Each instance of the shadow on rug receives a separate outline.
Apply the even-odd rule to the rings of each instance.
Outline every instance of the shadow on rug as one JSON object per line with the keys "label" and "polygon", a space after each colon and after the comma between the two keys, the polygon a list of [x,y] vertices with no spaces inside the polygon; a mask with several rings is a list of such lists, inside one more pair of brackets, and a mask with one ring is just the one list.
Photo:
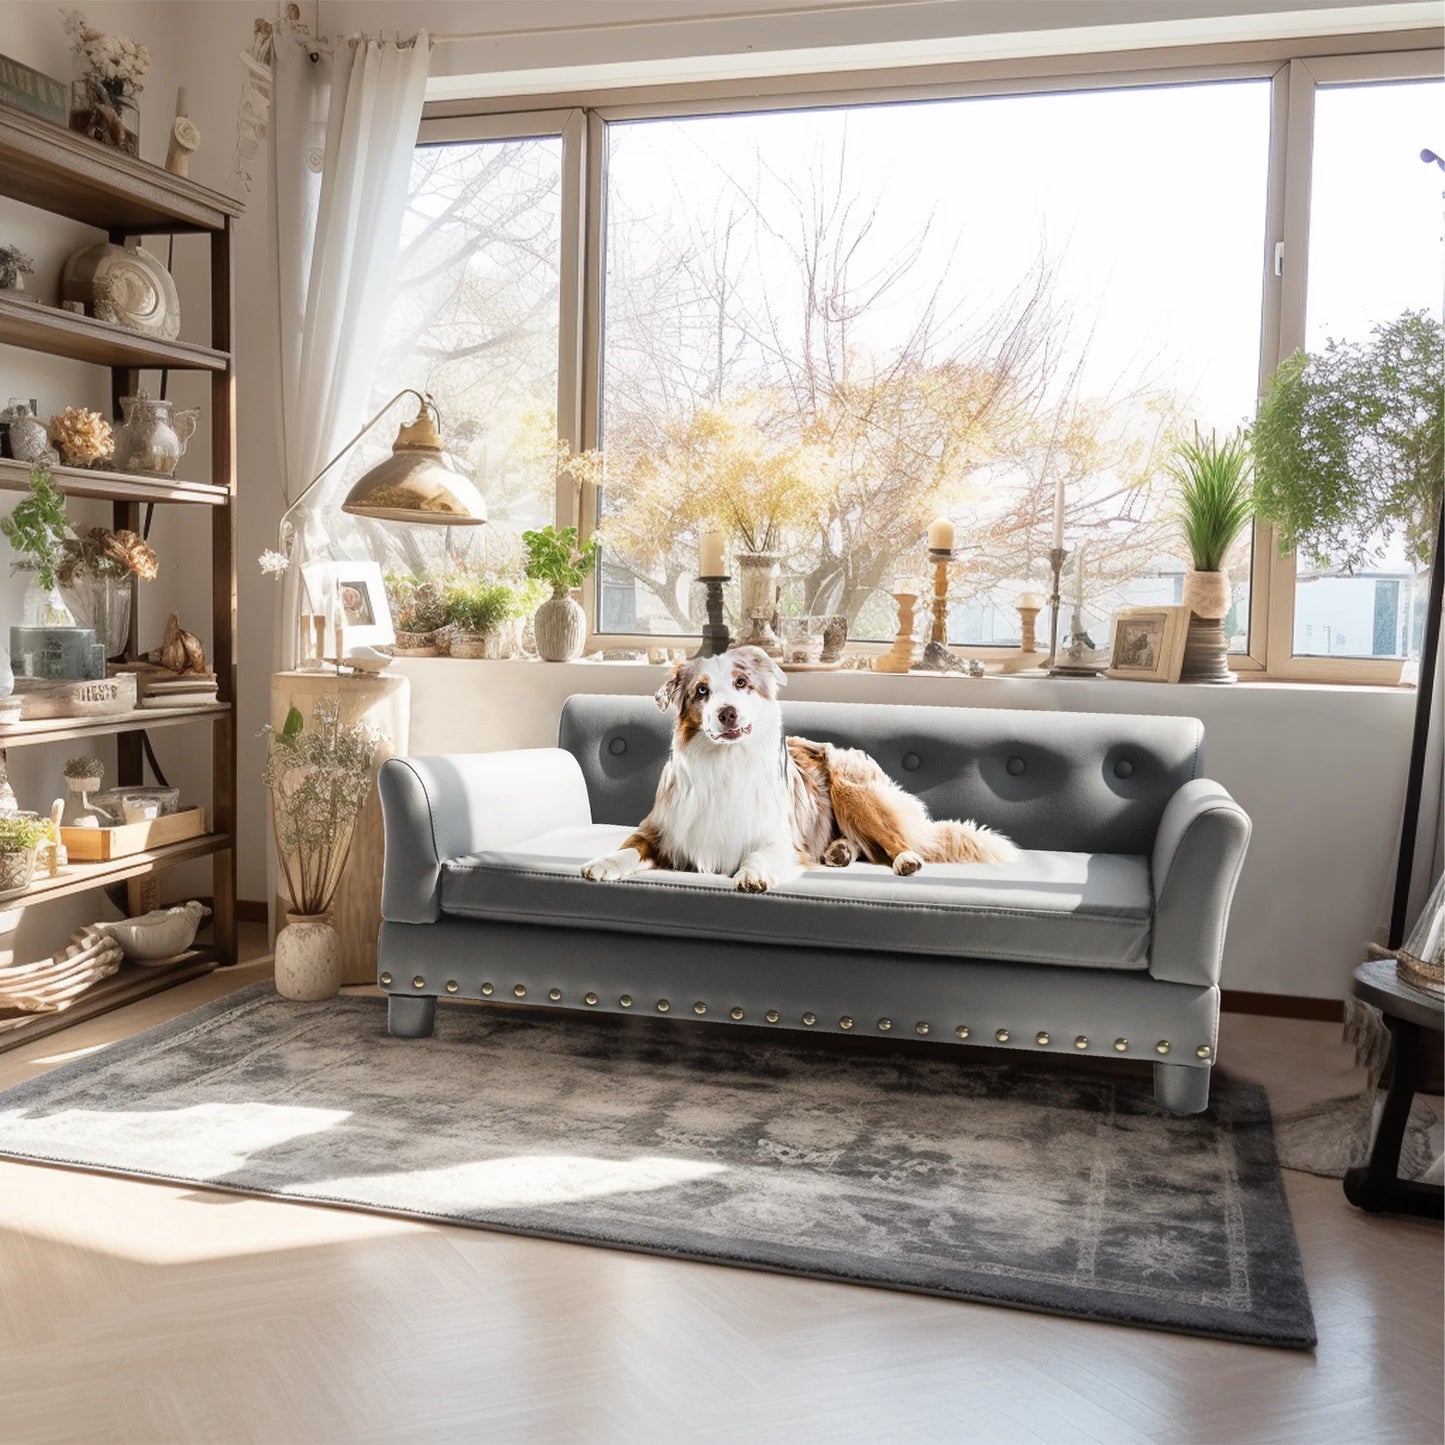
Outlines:
{"label": "shadow on rug", "polygon": [[417,1043],[390,1039],[383,999],[347,996],[317,1004],[290,1003],[261,983],[0,1094],[0,1155],[898,1289],[1271,1345],[1309,1347],[1316,1336],[1262,1090],[1217,1084],[1209,1114],[1179,1118],[1156,1109],[1147,1080],[1058,1068],[1046,1071],[876,1052],[847,1056],[714,1027],[640,1029],[631,1021],[465,1006],[442,1010],[435,1038]]}

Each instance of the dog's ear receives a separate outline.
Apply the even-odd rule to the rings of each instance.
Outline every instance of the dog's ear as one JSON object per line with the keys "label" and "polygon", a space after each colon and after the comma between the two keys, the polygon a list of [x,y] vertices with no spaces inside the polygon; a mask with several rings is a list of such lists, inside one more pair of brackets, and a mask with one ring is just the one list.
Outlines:
{"label": "dog's ear", "polygon": [[653,700],[660,711],[665,713],[674,706],[679,704],[683,686],[683,674],[686,663],[678,662],[673,665],[671,673],[653,695]]}
{"label": "dog's ear", "polygon": [[787,676],[776,662],[757,646],[748,645],[733,649],[733,655],[742,662],[746,670],[753,678],[756,686],[767,695],[771,696],[772,689],[787,686]]}

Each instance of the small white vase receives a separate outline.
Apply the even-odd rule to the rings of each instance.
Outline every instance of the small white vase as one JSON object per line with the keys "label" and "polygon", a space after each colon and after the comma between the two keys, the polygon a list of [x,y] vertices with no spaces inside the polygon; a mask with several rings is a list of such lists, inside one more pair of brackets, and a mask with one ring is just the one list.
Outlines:
{"label": "small white vase", "polygon": [[564,593],[552,597],[540,605],[534,618],[534,631],[537,653],[542,660],[550,662],[568,662],[582,655],[586,639],[586,617],[584,609],[570,596]]}
{"label": "small white vase", "polygon": [[275,949],[275,982],[278,993],[287,998],[300,1001],[317,1001],[335,996],[340,991],[341,967],[339,938],[329,919],[329,915],[304,915],[287,912],[287,926],[277,934]]}

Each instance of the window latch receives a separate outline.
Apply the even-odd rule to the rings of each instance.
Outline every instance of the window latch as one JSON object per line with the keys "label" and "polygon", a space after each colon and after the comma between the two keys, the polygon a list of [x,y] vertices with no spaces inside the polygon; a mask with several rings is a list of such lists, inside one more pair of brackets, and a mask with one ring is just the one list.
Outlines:
{"label": "window latch", "polygon": [[1284,268],[1285,243],[1281,240],[1275,243],[1273,257],[1274,273],[1275,277],[1282,277]]}

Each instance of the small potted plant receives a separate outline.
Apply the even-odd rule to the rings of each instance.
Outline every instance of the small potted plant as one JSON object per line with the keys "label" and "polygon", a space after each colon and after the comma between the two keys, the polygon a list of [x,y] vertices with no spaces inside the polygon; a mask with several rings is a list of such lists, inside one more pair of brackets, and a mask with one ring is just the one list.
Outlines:
{"label": "small potted plant", "polygon": [[513,655],[520,646],[522,625],[527,609],[527,599],[514,586],[475,579],[455,581],[448,589],[445,598],[445,620],[452,631],[449,640],[449,651],[453,657],[499,659]]}
{"label": "small potted plant", "polygon": [[1253,515],[1250,454],[1247,438],[1239,431],[1220,442],[1212,431],[1206,440],[1196,431],[1192,441],[1179,441],[1167,469],[1176,482],[1180,521],[1191,555],[1192,569],[1184,579],[1182,601],[1202,620],[1217,621],[1227,617],[1232,601],[1232,588],[1226,564],[1230,548]]}
{"label": "small potted plant", "polygon": [[445,598],[436,583],[406,574],[389,573],[384,580],[394,620],[396,639],[393,650],[396,656],[418,657],[437,656],[441,649],[436,635],[447,623]]}
{"label": "small potted plant", "polygon": [[48,834],[49,822],[30,812],[0,814],[0,897],[22,891],[30,885],[34,872],[37,850]]}
{"label": "small potted plant", "polygon": [[62,769],[68,793],[61,825],[68,827],[106,826],[113,820],[89,802],[89,794],[100,790],[104,776],[104,765],[99,759],[87,756],[75,756],[66,761]]}
{"label": "small potted plant", "polygon": [[64,496],[54,486],[49,468],[42,464],[31,468],[28,494],[0,523],[0,530],[18,556],[12,564],[12,571],[29,571],[35,573],[22,602],[22,625],[32,627],[74,627],[74,618],[58,589],[58,570],[64,561],[67,524]]}
{"label": "small potted plant", "polygon": [[524,532],[522,536],[527,552],[526,574],[529,579],[550,585],[553,594],[537,608],[534,621],[537,652],[542,660],[553,662],[570,661],[581,655],[586,642],[586,619],[584,610],[571,595],[595,571],[599,549],[596,537],[579,546],[577,529],[570,526],[559,530],[550,525],[538,530]]}

